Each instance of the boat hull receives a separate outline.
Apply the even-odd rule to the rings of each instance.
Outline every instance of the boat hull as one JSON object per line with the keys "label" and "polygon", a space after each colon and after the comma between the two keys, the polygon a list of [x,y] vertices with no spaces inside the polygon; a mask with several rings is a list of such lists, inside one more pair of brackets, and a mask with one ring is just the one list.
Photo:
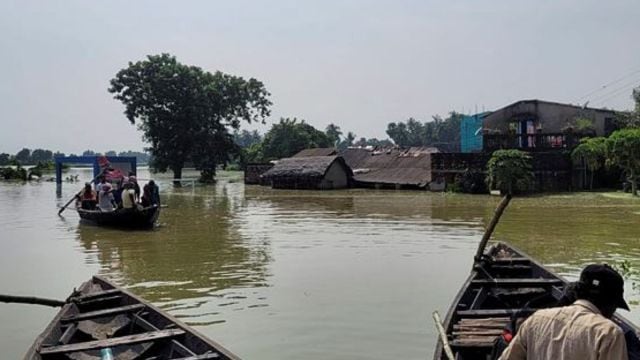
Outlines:
{"label": "boat hull", "polygon": [[[443,326],[449,342],[457,360],[476,359],[486,359],[492,352],[494,343],[508,323],[513,319],[524,320],[537,309],[559,306],[560,301],[569,282],[546,268],[519,250],[505,243],[498,243],[485,251],[485,260],[475,264],[470,275],[456,296],[444,320]],[[616,314],[613,319],[623,330],[631,330],[638,333],[639,329],[629,321]],[[434,360],[447,360],[440,337],[434,355]]]}
{"label": "boat hull", "polygon": [[80,360],[101,358],[101,351],[110,351],[115,359],[136,359],[140,358],[175,359],[240,359],[233,353],[147,302],[101,277],[95,276],[70,295],[70,301],[64,305],[45,330],[36,340],[25,356],[25,360],[69,359]]}
{"label": "boat hull", "polygon": [[77,209],[79,216],[83,221],[95,224],[101,226],[132,228],[148,228],[153,227],[159,216],[160,212],[160,207],[157,205],[139,209],[126,210],[122,209],[110,212],[105,212],[98,210],[93,210]]}

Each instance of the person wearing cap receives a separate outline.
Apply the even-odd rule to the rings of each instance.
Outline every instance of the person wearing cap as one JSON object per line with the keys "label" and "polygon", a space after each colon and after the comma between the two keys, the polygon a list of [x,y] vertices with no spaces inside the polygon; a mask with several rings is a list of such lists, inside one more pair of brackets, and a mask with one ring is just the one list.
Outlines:
{"label": "person wearing cap", "polygon": [[621,328],[611,320],[616,308],[630,310],[623,296],[624,290],[624,281],[619,273],[606,264],[592,264],[584,268],[580,276],[580,280],[575,284],[575,302],[567,306],[539,310],[529,317],[519,328],[516,335],[499,359],[504,360],[537,359],[576,360],[628,360],[625,336]]}
{"label": "person wearing cap", "polygon": [[112,188],[110,183],[105,182],[101,187],[101,189],[98,195],[99,202],[98,203],[99,209],[102,211],[113,211],[116,205],[117,205],[114,196],[112,192]]}

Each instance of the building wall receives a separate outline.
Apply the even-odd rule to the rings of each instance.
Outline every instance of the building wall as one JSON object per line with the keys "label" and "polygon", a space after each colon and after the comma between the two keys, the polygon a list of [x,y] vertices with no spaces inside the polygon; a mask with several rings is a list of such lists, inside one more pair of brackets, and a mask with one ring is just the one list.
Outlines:
{"label": "building wall", "polygon": [[480,114],[475,114],[477,115],[466,116],[461,119],[460,150],[462,153],[479,152],[483,150],[483,134],[482,130],[483,126],[483,120],[484,116]]}
{"label": "building wall", "polygon": [[326,172],[325,176],[319,186],[324,189],[338,189],[345,188],[349,186],[349,178],[347,173],[347,169],[338,161],[334,161]]}
{"label": "building wall", "polygon": [[604,131],[608,128],[606,121],[612,121],[615,117],[615,112],[606,110],[587,108],[565,104],[534,100],[528,101],[521,101],[496,111],[486,116],[484,120],[484,129],[500,130],[505,133],[509,131],[509,123],[515,121],[535,120],[537,132],[546,133],[559,133],[577,118],[587,118],[592,120],[597,135],[602,136],[609,135]]}

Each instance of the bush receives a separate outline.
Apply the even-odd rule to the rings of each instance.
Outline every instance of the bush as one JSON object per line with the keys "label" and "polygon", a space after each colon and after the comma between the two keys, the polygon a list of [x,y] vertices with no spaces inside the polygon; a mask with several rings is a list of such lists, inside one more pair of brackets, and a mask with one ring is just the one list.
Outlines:
{"label": "bush", "polygon": [[485,180],[486,175],[482,172],[474,170],[467,169],[462,173],[457,175],[455,179],[455,188],[460,192],[466,193],[477,194],[488,193],[488,189],[486,185]]}
{"label": "bush", "polygon": [[498,189],[504,194],[513,194],[516,192],[524,192],[530,190],[533,184],[533,180],[531,158],[527,153],[519,150],[496,150],[487,164],[487,174],[486,181],[491,189]]}

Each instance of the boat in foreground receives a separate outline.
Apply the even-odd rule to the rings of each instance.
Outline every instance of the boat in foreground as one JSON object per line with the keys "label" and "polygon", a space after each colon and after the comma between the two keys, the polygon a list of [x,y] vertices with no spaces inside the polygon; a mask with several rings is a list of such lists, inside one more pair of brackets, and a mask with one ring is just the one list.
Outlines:
{"label": "boat in foreground", "polygon": [[108,212],[97,210],[89,210],[78,208],[77,210],[81,219],[98,225],[103,226],[134,228],[148,228],[153,227],[160,213],[160,208],[157,204],[140,209],[130,210],[121,209]]}
{"label": "boat in foreground", "polygon": [[109,352],[114,360],[153,359],[170,359],[193,360],[216,359],[240,359],[226,349],[140,298],[100,277],[95,276],[71,295],[68,301],[27,352],[25,360],[71,359],[76,360],[95,360],[108,358],[103,355]]}
{"label": "boat in foreground", "polygon": [[[568,282],[544,267],[520,251],[504,243],[498,243],[487,249],[481,260],[476,262],[468,278],[454,300],[445,318],[443,325],[450,345],[456,360],[476,359],[485,360],[491,355],[495,341],[502,335],[506,325],[513,321],[521,322],[538,309],[558,306]],[[627,320],[616,314],[613,319],[624,331],[630,329],[638,333],[639,329]],[[439,339],[434,356],[435,360],[447,359],[441,339]]]}

